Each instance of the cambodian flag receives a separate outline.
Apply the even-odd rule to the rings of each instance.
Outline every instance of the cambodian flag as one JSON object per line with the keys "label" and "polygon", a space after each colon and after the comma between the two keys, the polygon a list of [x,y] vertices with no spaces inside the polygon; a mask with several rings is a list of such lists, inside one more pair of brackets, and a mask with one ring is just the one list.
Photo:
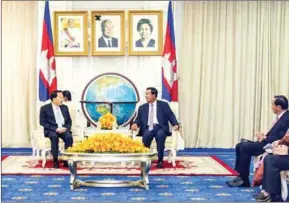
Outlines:
{"label": "cambodian flag", "polygon": [[45,4],[44,18],[42,36],[41,54],[40,61],[39,66],[40,64],[39,77],[39,99],[40,101],[44,101],[48,100],[51,93],[53,91],[57,89],[56,67],[54,53],[53,38],[52,33],[50,16],[49,3],[47,0]]}
{"label": "cambodian flag", "polygon": [[162,99],[164,99],[170,102],[172,101],[177,102],[178,100],[178,90],[177,69],[176,57],[175,48],[175,43],[174,28],[174,24],[172,8],[172,3],[170,0],[168,8],[167,27],[166,32],[165,41],[162,58]]}

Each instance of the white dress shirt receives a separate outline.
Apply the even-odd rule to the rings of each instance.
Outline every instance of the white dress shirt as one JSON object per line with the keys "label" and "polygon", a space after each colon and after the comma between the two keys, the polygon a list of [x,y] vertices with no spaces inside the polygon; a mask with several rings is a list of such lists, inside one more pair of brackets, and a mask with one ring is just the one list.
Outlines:
{"label": "white dress shirt", "polygon": [[112,48],[112,38],[111,37],[109,38],[103,37],[103,39],[104,39],[107,46],[108,48],[108,39],[110,42],[110,44]]}
{"label": "white dress shirt", "polygon": [[[57,120],[58,116],[57,117],[58,114],[58,110],[60,113],[60,120],[62,125],[64,125],[64,118],[61,111],[60,107],[55,105],[52,103],[53,110],[56,122],[57,124]],[[59,126],[57,127],[61,127],[63,126]]]}
{"label": "white dress shirt", "polygon": [[148,124],[149,126],[149,121],[151,109],[153,107],[151,107],[153,103],[153,106],[154,110],[153,123],[155,124],[159,124],[157,118],[157,100],[156,100],[152,103],[149,103],[149,110],[148,114],[149,112],[148,117]]}
{"label": "white dress shirt", "polygon": [[283,112],[278,115],[277,114],[278,121],[286,111],[285,109]]}

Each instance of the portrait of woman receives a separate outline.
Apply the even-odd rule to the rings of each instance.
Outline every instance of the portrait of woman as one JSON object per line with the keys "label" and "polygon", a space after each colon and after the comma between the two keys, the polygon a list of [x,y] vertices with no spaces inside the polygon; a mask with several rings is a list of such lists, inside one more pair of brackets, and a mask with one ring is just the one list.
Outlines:
{"label": "portrait of woman", "polygon": [[129,55],[142,55],[146,56],[151,55],[161,55],[163,47],[163,15],[162,11],[152,10],[144,11],[128,11],[129,17],[129,47],[128,51]]}
{"label": "portrait of woman", "polygon": [[137,25],[137,31],[139,32],[140,38],[140,39],[135,42],[135,47],[155,47],[155,39],[153,39],[152,40],[151,35],[153,31],[153,26],[150,20],[151,19],[144,18],[140,20],[139,21]]}

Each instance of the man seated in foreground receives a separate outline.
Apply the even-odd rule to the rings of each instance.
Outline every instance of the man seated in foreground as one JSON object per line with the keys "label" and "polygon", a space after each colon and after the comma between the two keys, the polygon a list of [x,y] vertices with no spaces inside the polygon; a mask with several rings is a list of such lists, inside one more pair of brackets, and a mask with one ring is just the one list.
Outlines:
{"label": "man seated in foreground", "polygon": [[158,157],[158,161],[157,168],[163,168],[163,161],[165,145],[166,136],[171,135],[169,128],[169,121],[173,126],[173,130],[178,130],[178,123],[175,116],[167,102],[157,100],[158,93],[157,89],[153,87],[149,87],[146,91],[146,96],[145,96],[147,103],[140,106],[138,110],[138,114],[136,119],[134,123],[131,127],[132,130],[137,130],[137,128],[141,128],[139,133],[142,137],[143,142],[146,147],[150,148],[152,140],[155,137],[157,145]]}
{"label": "man seated in foreground", "polygon": [[274,96],[274,99],[272,101],[272,106],[271,106],[273,113],[277,115],[277,117],[270,130],[266,134],[262,133],[257,133],[256,135],[259,141],[250,141],[237,144],[235,149],[236,151],[236,158],[235,169],[239,174],[239,176],[232,180],[226,182],[229,187],[250,187],[249,174],[250,164],[252,156],[258,156],[264,153],[265,151],[263,147],[269,143],[273,143],[274,141],[282,139],[289,127],[288,99],[284,96],[280,95],[278,96]]}
{"label": "man seated in foreground", "polygon": [[288,130],[285,136],[280,140],[274,142],[273,145],[273,154],[270,154],[265,157],[264,162],[264,170],[262,184],[262,188],[263,190],[258,194],[254,196],[255,199],[260,202],[269,202],[267,201],[275,202],[279,202],[283,201],[281,197],[281,180],[280,171],[285,170],[289,170],[289,130]]}

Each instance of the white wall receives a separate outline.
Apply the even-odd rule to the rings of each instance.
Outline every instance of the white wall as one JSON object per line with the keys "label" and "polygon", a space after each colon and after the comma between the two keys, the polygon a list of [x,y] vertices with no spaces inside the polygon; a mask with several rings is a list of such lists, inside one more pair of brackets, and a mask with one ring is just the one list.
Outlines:
{"label": "white wall", "polygon": [[[128,77],[136,86],[140,94],[141,102],[144,102],[144,93],[147,86],[155,86],[161,94],[161,56],[129,56],[104,56],[98,57],[94,56],[76,57],[56,57],[56,66],[58,82],[58,88],[63,90],[66,89],[72,91],[73,102],[80,108],[79,100],[81,100],[81,94],[86,84],[94,77],[102,73],[109,72],[116,72]],[[126,10],[130,9],[143,10],[163,10],[163,27],[164,35],[165,37],[167,14],[168,1],[99,1],[50,1],[51,21],[53,24],[53,11],[60,10]],[[43,20],[44,1],[39,1],[39,42],[41,39],[41,32]],[[181,22],[182,3],[178,6],[174,6],[177,13],[176,22]],[[177,51],[179,48],[179,41],[181,29],[176,28],[176,35]],[[126,51],[127,49],[127,43],[126,44]],[[175,28],[177,26],[175,22]]]}

